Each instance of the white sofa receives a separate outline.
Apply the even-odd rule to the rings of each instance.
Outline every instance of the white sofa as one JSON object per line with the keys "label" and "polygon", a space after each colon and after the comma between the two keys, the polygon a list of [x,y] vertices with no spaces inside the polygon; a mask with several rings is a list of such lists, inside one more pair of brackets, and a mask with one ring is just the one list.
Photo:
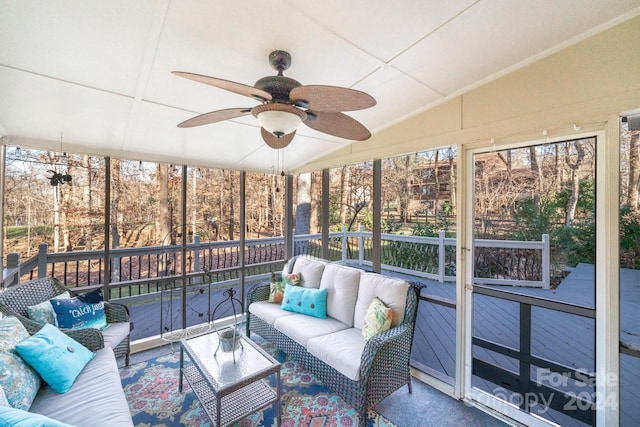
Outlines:
{"label": "white sofa", "polygon": [[[248,294],[247,335],[253,332],[272,342],[291,357],[299,361],[331,389],[356,408],[362,422],[366,421],[367,410],[402,386],[407,384],[411,393],[411,379],[409,362],[419,295],[421,286],[409,283],[401,279],[369,272],[343,265],[310,258],[305,256],[298,256],[289,261],[283,270],[283,276],[289,273],[300,274],[302,288],[327,289],[326,304],[326,319],[284,310],[280,304],[268,301],[270,284],[257,285]],[[366,312],[374,297],[378,297],[392,312],[391,329],[374,336],[366,342],[363,338],[362,329]]]}

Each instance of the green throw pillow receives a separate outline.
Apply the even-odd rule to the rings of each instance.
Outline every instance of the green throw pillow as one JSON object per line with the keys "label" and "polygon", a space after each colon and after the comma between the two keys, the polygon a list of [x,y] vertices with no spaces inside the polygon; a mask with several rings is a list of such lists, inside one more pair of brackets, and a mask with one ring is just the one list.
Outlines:
{"label": "green throw pillow", "polygon": [[285,291],[281,307],[284,310],[308,315],[320,318],[327,318],[326,310],[327,289],[306,288],[298,286],[286,285]]}
{"label": "green throw pillow", "polygon": [[285,289],[285,285],[298,286],[300,282],[301,278],[301,274],[300,273],[296,274],[286,274],[283,280],[274,280],[275,278],[272,274],[272,281],[270,285],[270,289],[269,302],[278,303],[278,304],[282,303],[283,298]]}
{"label": "green throw pillow", "polygon": [[288,274],[284,276],[284,279],[285,283],[290,285],[295,286],[299,285],[301,281],[301,273],[292,274]]}
{"label": "green throw pillow", "polygon": [[52,325],[45,324],[43,328],[29,338],[16,345],[15,350],[21,357],[39,373],[42,378],[54,390],[59,393],[64,393],[68,391],[77,377],[86,365],[95,355],[94,353]]}
{"label": "green throw pillow", "polygon": [[363,339],[366,343],[370,338],[379,333],[389,330],[391,325],[393,311],[385,305],[379,298],[375,297],[374,298],[368,308],[366,313],[362,330]]}

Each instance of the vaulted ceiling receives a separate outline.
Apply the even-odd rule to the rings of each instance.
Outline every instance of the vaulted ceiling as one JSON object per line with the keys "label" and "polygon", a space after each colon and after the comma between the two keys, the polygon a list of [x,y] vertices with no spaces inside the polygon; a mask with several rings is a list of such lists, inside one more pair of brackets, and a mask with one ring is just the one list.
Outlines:
{"label": "vaulted ceiling", "polygon": [[267,147],[261,137],[259,122],[251,115],[200,127],[181,129],[176,124],[196,115],[219,109],[256,106],[256,100],[175,76],[170,71],[187,71],[252,85],[259,79],[276,73],[268,64],[268,53],[279,48],[292,54],[292,65],[284,74],[304,84],[344,86],[369,93],[378,101],[374,108],[346,113],[376,132],[639,14],[640,0],[452,0],[444,1],[408,0],[326,0],[313,2],[296,0],[217,0],[213,1],[161,0],[54,0],[48,1],[0,0],[0,134],[7,144],[188,165],[268,172],[284,160],[286,168],[295,168],[352,142],[300,126],[292,143],[282,151]]}

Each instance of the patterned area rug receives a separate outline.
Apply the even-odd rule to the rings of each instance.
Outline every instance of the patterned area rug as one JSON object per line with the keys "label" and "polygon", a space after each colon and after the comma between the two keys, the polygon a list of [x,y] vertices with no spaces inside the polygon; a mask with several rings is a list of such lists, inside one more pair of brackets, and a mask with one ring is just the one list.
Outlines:
{"label": "patterned area rug", "polygon": [[[202,426],[207,427],[212,425],[206,413],[185,380],[183,393],[178,392],[179,376],[179,349],[173,353],[123,368],[120,372],[124,389],[136,427]],[[282,363],[281,382],[282,427],[350,427],[358,425],[356,411],[332,392],[297,362],[290,360],[270,343],[252,335],[255,341]],[[275,413],[273,405],[250,416],[235,424],[241,427],[275,427]],[[367,427],[389,427],[395,425],[375,412],[370,410]],[[275,388],[275,378],[270,385]]]}

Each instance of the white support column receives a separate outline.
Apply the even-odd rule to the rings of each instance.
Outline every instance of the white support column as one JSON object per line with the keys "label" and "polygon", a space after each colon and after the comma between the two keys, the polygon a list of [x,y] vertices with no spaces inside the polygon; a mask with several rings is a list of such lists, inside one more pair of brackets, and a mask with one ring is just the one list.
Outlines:
{"label": "white support column", "polygon": [[0,163],[2,172],[0,176],[0,271],[4,264],[4,196],[5,186],[6,164],[6,148],[5,137],[3,137],[0,146]]}
{"label": "white support column", "polygon": [[329,233],[330,199],[329,195],[330,191],[329,169],[323,169],[322,172],[322,219],[321,230],[322,258],[328,260],[330,256],[329,251]]}
{"label": "white support column", "polygon": [[619,318],[620,314],[619,301],[619,177],[620,165],[619,116],[613,115],[609,117],[606,133],[599,133],[596,148],[597,161],[596,204],[596,336],[596,426],[619,426],[620,395],[619,382],[620,375],[619,364]]}
{"label": "white support column", "polygon": [[380,273],[381,271],[381,192],[382,172],[381,159],[373,160],[373,198],[372,202],[373,218],[372,243],[372,271]]}

